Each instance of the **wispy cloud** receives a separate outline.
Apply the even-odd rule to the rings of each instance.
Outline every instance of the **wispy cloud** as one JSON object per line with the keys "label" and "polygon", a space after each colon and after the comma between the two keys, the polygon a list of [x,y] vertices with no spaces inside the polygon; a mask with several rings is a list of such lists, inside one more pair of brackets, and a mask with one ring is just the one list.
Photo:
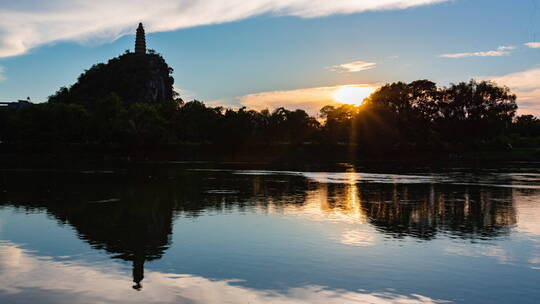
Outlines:
{"label": "wispy cloud", "polygon": [[240,104],[250,109],[262,110],[263,109],[275,109],[280,107],[284,107],[291,110],[298,109],[303,109],[311,115],[317,116],[321,108],[327,105],[332,105],[337,106],[341,104],[337,99],[336,95],[341,89],[354,87],[369,88],[373,90],[378,86],[374,85],[356,84],[351,85],[335,86],[307,88],[293,90],[273,91],[246,95],[240,98]]}
{"label": "wispy cloud", "polygon": [[501,46],[496,49],[499,51],[503,51],[512,50],[516,49],[516,46]]}
{"label": "wispy cloud", "polygon": [[42,45],[59,41],[100,42],[112,41],[128,33],[132,33],[137,22],[141,21],[145,23],[148,32],[168,31],[196,26],[229,22],[264,14],[296,16],[306,18],[327,16],[337,14],[348,14],[379,10],[395,10],[450,1],[448,0],[379,0],[375,1],[343,0],[250,0],[155,0],[150,2],[146,0],[89,0],[27,0],[25,1],[2,1],[0,15],[0,57],[5,57],[23,54],[32,48]]}
{"label": "wispy cloud", "polygon": [[526,45],[526,46],[530,48],[540,48],[540,42],[529,42],[524,44]]}
{"label": "wispy cloud", "polygon": [[520,114],[534,114],[540,117],[540,66],[532,69],[500,76],[486,77],[484,78],[494,81],[500,85],[504,85],[510,88],[518,97],[519,110]]}
{"label": "wispy cloud", "polygon": [[329,70],[340,72],[359,72],[372,69],[376,67],[376,63],[372,62],[358,61],[354,61],[356,62],[353,62],[337,65],[328,68],[331,69]]}
{"label": "wispy cloud", "polygon": [[3,81],[5,81],[7,79],[5,75],[5,68],[2,66],[0,66],[0,82]]}
{"label": "wispy cloud", "polygon": [[468,52],[456,53],[451,53],[439,55],[439,57],[446,58],[456,58],[477,57],[488,57],[505,56],[510,54],[509,50],[513,50],[517,48],[514,46],[501,46],[496,49],[497,50],[485,51]]}
{"label": "wispy cloud", "polygon": [[235,109],[235,110],[240,108],[244,105],[239,104],[238,98],[218,98],[220,99],[216,99],[208,101],[204,101],[205,105],[212,107],[223,107],[229,109]]}
{"label": "wispy cloud", "polygon": [[240,103],[245,106],[251,109],[261,110],[267,108],[272,110],[281,107],[285,107],[289,109],[303,109],[312,115],[317,115],[320,109],[326,105],[336,105],[338,104],[333,95],[338,87],[333,86],[331,87],[320,87],[281,91],[272,91],[246,95],[240,98]]}
{"label": "wispy cloud", "polygon": [[196,98],[193,96],[197,95],[193,92],[192,91],[176,87],[174,87],[174,91],[178,93],[180,98],[184,101],[187,102],[187,101],[191,101]]}

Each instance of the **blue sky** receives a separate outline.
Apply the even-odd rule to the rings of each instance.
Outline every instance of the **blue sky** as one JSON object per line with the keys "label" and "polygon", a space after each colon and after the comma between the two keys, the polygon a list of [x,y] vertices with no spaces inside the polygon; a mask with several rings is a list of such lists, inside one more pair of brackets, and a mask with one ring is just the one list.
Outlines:
{"label": "blue sky", "polygon": [[234,0],[201,0],[197,1],[156,0],[150,8],[146,1],[132,0],[107,1],[97,0],[90,4],[80,0],[21,1],[17,2],[0,0],[0,101],[31,97],[33,101],[43,101],[60,87],[72,84],[80,73],[95,63],[105,61],[133,48],[134,32],[139,20],[145,23],[147,30],[147,46],[162,54],[175,71],[176,87],[185,99],[198,99],[212,104],[245,105],[255,108],[286,106],[291,108],[302,107],[314,110],[330,100],[313,97],[314,88],[324,97],[343,85],[378,85],[382,83],[401,80],[430,79],[443,85],[472,78],[492,79],[509,87],[518,94],[522,113],[540,113],[540,0],[310,0],[254,0],[250,2]]}

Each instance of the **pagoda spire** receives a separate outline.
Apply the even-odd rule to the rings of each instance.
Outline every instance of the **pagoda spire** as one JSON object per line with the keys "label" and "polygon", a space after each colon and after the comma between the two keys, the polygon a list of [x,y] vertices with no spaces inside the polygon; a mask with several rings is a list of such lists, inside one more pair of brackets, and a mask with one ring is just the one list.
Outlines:
{"label": "pagoda spire", "polygon": [[136,54],[146,54],[146,50],[145,31],[142,23],[139,23],[139,25],[136,32],[135,51]]}

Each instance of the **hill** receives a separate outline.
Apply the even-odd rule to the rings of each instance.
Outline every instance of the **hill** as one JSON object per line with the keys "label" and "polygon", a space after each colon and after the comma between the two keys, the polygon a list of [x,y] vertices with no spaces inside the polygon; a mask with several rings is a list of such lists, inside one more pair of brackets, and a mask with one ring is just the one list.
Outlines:
{"label": "hill", "polygon": [[145,54],[128,52],[105,63],[96,64],[79,76],[78,81],[69,88],[63,87],[53,95],[49,97],[49,102],[55,103],[78,104],[89,106],[97,100],[105,99],[113,93],[119,96],[126,105],[137,103],[147,103],[174,102],[176,95],[173,89],[174,79],[171,75],[173,71],[161,56],[152,52]]}

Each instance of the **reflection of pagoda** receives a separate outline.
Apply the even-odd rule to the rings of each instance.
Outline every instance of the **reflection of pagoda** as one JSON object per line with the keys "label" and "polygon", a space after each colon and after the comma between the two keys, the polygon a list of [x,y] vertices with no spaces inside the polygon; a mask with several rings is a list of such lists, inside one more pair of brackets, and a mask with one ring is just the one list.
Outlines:
{"label": "reflection of pagoda", "polygon": [[[111,180],[80,180],[81,177],[63,176],[45,179],[41,176],[31,177],[25,176],[21,178],[10,178],[11,187],[9,200],[18,201],[35,202],[15,205],[24,208],[43,208],[50,214],[63,223],[72,226],[76,230],[78,237],[89,243],[94,249],[101,249],[113,254],[113,258],[132,262],[134,287],[137,291],[142,288],[141,282],[144,277],[144,262],[159,259],[168,247],[172,230],[173,213],[175,200],[170,196],[171,192],[156,184],[148,183],[137,179],[133,182],[115,178]],[[104,197],[115,198],[103,200]],[[1,201],[7,201],[6,197]]]}
{"label": "reflection of pagoda", "polygon": [[[226,172],[214,179],[207,179],[206,173],[191,172],[181,174],[172,179],[167,175],[161,180],[157,172],[138,168],[134,174],[86,175],[78,173],[23,172],[5,171],[0,182],[0,202],[33,202],[29,203],[9,203],[17,207],[42,209],[63,223],[73,226],[79,237],[98,249],[102,249],[112,254],[116,258],[133,263],[134,289],[140,289],[143,278],[145,262],[161,258],[170,242],[173,218],[176,212],[195,217],[207,210],[221,211],[232,208],[255,208],[272,212],[294,212],[306,209],[314,216],[332,213],[360,222],[364,221],[386,235],[397,238],[408,236],[429,240],[441,233],[472,239],[479,237],[491,238],[506,234],[516,222],[516,211],[514,206],[512,189],[472,186],[413,184],[327,184],[311,182],[302,176],[281,176],[278,183],[273,176],[235,176],[231,178]],[[207,189],[230,189],[239,189],[235,194],[207,193]]]}
{"label": "reflection of pagoda", "polygon": [[51,210],[55,215],[75,227],[80,238],[84,239],[95,248],[103,249],[110,253],[115,254],[114,258],[119,258],[133,263],[133,279],[135,283],[134,289],[142,289],[141,282],[144,277],[144,262],[150,260],[159,259],[169,244],[169,238],[172,231],[173,208],[170,204],[140,197],[132,200],[123,200],[107,204],[91,203],[70,208]]}

